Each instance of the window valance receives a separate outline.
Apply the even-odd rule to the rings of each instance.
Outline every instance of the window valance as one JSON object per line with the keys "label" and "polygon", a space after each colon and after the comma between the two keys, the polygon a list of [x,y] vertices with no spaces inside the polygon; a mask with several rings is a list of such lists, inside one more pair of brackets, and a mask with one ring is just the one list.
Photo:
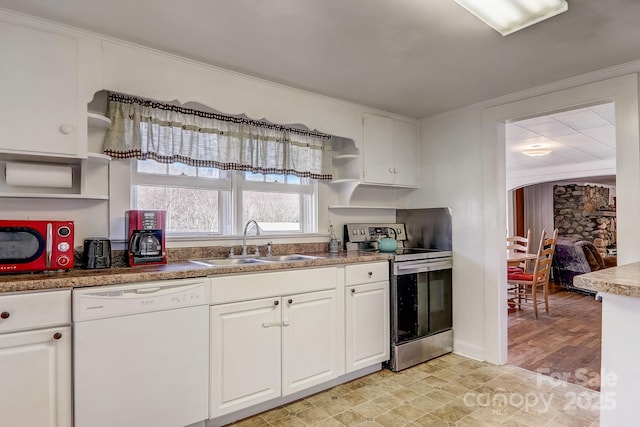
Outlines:
{"label": "window valance", "polygon": [[105,139],[104,152],[114,158],[152,159],[164,163],[178,162],[201,167],[213,167],[225,170],[250,171],[256,173],[293,175],[320,180],[331,180],[331,152],[330,135],[316,131],[237,116],[205,111],[133,97],[112,92],[109,96],[108,115],[112,122]]}

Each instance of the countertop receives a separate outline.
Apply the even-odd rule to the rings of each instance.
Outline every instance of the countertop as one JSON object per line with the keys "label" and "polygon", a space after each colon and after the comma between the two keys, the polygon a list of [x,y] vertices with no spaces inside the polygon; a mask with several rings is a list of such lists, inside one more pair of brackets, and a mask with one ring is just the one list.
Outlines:
{"label": "countertop", "polygon": [[245,264],[229,266],[205,266],[187,261],[173,262],[163,265],[87,270],[75,268],[68,272],[52,272],[29,274],[0,275],[0,293],[25,291],[59,289],[141,282],[148,281],[199,277],[271,271],[295,268],[305,268],[390,260],[392,255],[379,253],[363,252],[344,252],[339,254],[319,253],[310,253],[305,255],[313,255],[323,257],[317,259],[300,261],[257,264]]}
{"label": "countertop", "polygon": [[594,291],[633,297],[640,297],[640,262],[619,266],[588,273],[574,277],[574,286]]}

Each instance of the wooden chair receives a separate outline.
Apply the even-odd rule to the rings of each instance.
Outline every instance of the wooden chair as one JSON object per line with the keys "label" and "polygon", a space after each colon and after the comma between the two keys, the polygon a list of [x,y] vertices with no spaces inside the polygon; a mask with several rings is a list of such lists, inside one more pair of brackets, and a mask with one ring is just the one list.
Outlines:
{"label": "wooden chair", "polygon": [[[538,304],[544,304],[546,313],[549,314],[548,287],[551,270],[551,266],[557,238],[558,230],[555,229],[552,237],[546,237],[546,230],[542,230],[539,248],[533,269],[531,273],[523,272],[511,272],[507,274],[508,292],[508,297],[514,301],[519,310],[523,301],[528,303],[530,298],[533,305],[535,317],[538,319]],[[542,292],[542,300],[539,300],[539,292]]]}
{"label": "wooden chair", "polygon": [[[531,236],[531,231],[529,228],[525,236],[509,236],[506,238],[507,248],[507,252],[525,253],[525,254],[529,253],[529,247]],[[521,269],[523,271],[527,271],[529,267],[528,262],[523,262],[521,263],[517,263],[517,265],[511,265],[508,267],[516,267]],[[510,268],[509,268],[508,271],[516,271]]]}

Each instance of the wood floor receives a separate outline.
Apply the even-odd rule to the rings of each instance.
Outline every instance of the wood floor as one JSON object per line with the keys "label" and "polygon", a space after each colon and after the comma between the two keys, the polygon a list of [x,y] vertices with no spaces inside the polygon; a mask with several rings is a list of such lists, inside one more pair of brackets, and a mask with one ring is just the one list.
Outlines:
{"label": "wood floor", "polygon": [[549,300],[550,314],[546,314],[543,308],[536,321],[531,305],[525,305],[519,310],[510,310],[508,318],[508,363],[512,365],[560,379],[595,390],[600,390],[601,338],[601,303],[597,302],[593,297],[565,291],[559,287],[553,285]]}

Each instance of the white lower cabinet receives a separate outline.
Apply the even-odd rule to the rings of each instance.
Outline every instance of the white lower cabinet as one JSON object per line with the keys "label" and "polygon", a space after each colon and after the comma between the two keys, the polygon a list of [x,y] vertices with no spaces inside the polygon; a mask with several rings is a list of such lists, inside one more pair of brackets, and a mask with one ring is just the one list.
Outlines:
{"label": "white lower cabinet", "polygon": [[[212,305],[210,309],[211,334],[210,399],[209,418],[216,418],[272,399],[289,395],[336,378],[344,373],[344,347],[340,343],[344,336],[340,331],[343,326],[343,318],[338,313],[337,268],[329,268],[257,274],[212,279]],[[263,298],[234,302],[244,293],[244,299],[259,296]],[[296,287],[306,292],[287,293]]]}
{"label": "white lower cabinet", "polygon": [[[70,305],[70,291],[65,291],[17,294],[0,297],[0,382],[0,426],[41,427],[72,427],[71,348]],[[49,327],[60,323],[65,324],[55,327]]]}
{"label": "white lower cabinet", "polygon": [[338,343],[337,298],[335,290],[317,292],[295,295],[282,298],[282,360],[283,372],[282,395],[285,396],[335,378],[340,374],[339,351]]}
{"label": "white lower cabinet", "polygon": [[346,312],[346,371],[351,372],[369,366],[375,363],[380,363],[389,359],[390,346],[389,325],[389,281],[356,286],[350,286],[346,288],[345,304]]}
{"label": "white lower cabinet", "polygon": [[280,298],[268,298],[257,300],[219,305],[210,307],[211,334],[210,397],[209,417],[212,418],[274,398],[281,396],[281,329],[278,325],[281,321]]}
{"label": "white lower cabinet", "polygon": [[346,371],[350,372],[389,360],[390,353],[389,266],[387,262],[369,263],[346,266],[345,312],[346,334]]}
{"label": "white lower cabinet", "polygon": [[63,327],[0,335],[0,376],[2,383],[0,390],[0,426],[46,427],[54,427],[71,426],[71,327]]}

